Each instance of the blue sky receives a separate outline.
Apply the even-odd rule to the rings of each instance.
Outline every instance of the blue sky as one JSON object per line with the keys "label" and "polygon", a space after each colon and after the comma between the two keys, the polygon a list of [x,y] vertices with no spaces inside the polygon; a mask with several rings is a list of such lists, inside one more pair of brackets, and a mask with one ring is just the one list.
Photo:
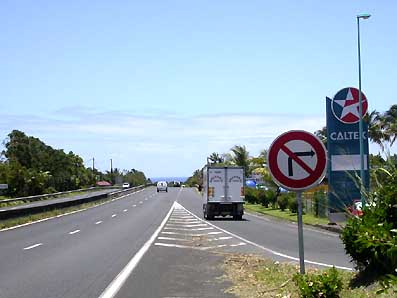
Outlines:
{"label": "blue sky", "polygon": [[[4,140],[11,129],[19,129],[42,140],[49,145],[79,154],[90,164],[89,159],[94,156],[100,169],[107,170],[112,157],[115,167],[141,169],[149,176],[187,176],[205,163],[205,158],[212,152],[226,153],[234,144],[246,145],[252,156],[267,147],[278,134],[290,129],[304,129],[313,132],[325,125],[325,96],[332,97],[340,88],[358,85],[356,14],[364,12],[372,13],[372,17],[361,24],[363,91],[368,98],[370,110],[384,111],[397,101],[393,88],[397,77],[397,22],[394,16],[397,6],[395,1],[236,1],[229,0],[207,1],[10,1],[2,0],[0,4],[0,95],[2,106],[0,113],[0,138]],[[371,146],[373,153],[378,149]]]}

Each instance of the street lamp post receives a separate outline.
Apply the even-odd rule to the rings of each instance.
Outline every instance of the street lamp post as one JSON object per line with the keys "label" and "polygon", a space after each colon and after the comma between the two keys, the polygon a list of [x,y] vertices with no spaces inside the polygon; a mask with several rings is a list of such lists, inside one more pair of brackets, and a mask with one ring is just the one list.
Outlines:
{"label": "street lamp post", "polygon": [[[362,104],[361,81],[361,66],[360,43],[360,19],[367,19],[372,15],[368,14],[358,14],[357,17],[357,22],[358,44],[358,55],[359,77],[359,137],[360,159],[360,177],[361,179],[360,190],[362,206],[363,207],[365,206],[364,187],[365,174],[364,169],[364,153],[363,130],[363,108]],[[368,163],[367,165],[367,171],[368,169]]]}

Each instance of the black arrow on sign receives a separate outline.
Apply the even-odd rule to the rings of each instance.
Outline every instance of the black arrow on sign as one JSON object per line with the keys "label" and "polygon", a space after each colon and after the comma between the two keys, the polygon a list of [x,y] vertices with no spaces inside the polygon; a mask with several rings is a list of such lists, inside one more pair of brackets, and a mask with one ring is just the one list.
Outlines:
{"label": "black arrow on sign", "polygon": [[[315,154],[316,153],[312,150],[308,151],[300,152],[294,152],[294,155],[297,156],[308,156],[313,157]],[[290,157],[288,157],[288,174],[289,176],[293,176],[292,160],[294,160]]]}

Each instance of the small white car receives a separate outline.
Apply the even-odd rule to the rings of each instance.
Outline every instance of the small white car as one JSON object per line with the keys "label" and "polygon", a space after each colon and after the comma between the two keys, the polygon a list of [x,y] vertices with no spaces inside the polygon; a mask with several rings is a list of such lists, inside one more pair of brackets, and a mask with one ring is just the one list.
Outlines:
{"label": "small white car", "polygon": [[168,187],[167,182],[163,181],[159,181],[157,184],[157,192],[163,191],[168,192]]}
{"label": "small white car", "polygon": [[130,188],[130,184],[126,182],[124,184],[123,182],[122,188],[127,189],[125,188]]}

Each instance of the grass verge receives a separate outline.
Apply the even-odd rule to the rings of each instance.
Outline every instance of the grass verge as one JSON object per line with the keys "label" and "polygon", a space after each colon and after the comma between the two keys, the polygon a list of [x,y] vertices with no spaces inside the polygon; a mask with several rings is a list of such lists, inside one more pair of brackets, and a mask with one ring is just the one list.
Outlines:
{"label": "grass verge", "polygon": [[[299,298],[299,290],[293,280],[293,275],[299,271],[299,266],[291,263],[281,263],[251,255],[235,254],[230,254],[225,256],[223,268],[225,273],[224,278],[233,282],[233,286],[225,291],[240,297],[249,298],[266,297]],[[387,298],[396,296],[392,293],[377,295],[376,292],[381,288],[378,282],[365,287],[364,286],[356,287],[350,286],[355,277],[356,273],[345,271],[337,270],[343,282],[343,289],[340,296],[342,298],[362,298],[383,297]],[[313,268],[306,268],[307,273],[321,273],[321,270]]]}
{"label": "grass verge", "polygon": [[[278,209],[267,208],[261,205],[255,204],[246,203],[244,206],[246,210],[268,215],[282,219],[294,222],[297,222],[297,214],[295,213],[291,213],[288,209],[284,211],[282,211]],[[311,214],[304,214],[302,218],[303,218],[303,223],[306,224],[312,225],[323,224],[328,224],[328,219],[326,218],[318,218]]]}

